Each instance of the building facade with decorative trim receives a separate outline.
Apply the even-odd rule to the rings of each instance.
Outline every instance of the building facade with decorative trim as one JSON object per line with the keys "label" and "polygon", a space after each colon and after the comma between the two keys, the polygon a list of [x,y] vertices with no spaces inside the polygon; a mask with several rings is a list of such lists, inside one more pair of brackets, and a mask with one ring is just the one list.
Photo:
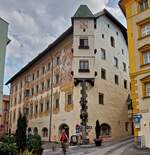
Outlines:
{"label": "building facade with decorative trim", "polygon": [[150,0],[121,0],[120,2],[120,6],[125,15],[127,20],[128,30],[128,38],[129,54],[130,66],[131,88],[131,92],[133,108],[134,120],[134,132],[135,138],[140,137],[143,146],[150,147],[150,133],[149,135],[150,127],[150,74]]}
{"label": "building facade with decorative trim", "polygon": [[2,117],[1,115],[2,119],[0,130],[0,135],[2,135],[8,133],[8,129],[9,115],[9,106],[10,104],[9,99],[9,95],[3,95],[3,99],[2,110]]}
{"label": "building facade with decorative trim", "polygon": [[129,78],[127,38],[126,29],[122,24],[105,9],[102,11],[94,15],[86,5],[81,5],[75,14],[72,18],[72,26],[35,58],[30,62],[8,81],[7,84],[11,83],[10,98],[10,130],[15,133],[17,120],[19,113],[25,111],[28,116],[28,131],[38,132],[42,137],[42,140],[58,141],[62,129],[65,129],[69,137],[76,134],[76,126],[81,124],[80,116],[81,112],[80,100],[81,102],[81,81],[85,81],[86,85],[88,121],[87,124],[88,125],[87,134],[91,143],[95,137],[95,126],[96,120],[99,120],[101,127],[101,136],[109,140],[129,136],[132,132],[132,124],[128,116],[128,108],[127,101],[130,91],[130,82]]}

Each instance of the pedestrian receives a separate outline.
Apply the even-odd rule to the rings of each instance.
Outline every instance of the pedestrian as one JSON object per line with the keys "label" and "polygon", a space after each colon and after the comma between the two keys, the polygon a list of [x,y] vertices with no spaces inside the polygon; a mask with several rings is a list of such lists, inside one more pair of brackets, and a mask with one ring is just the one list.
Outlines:
{"label": "pedestrian", "polygon": [[60,139],[61,144],[63,153],[65,154],[63,155],[66,155],[66,150],[68,141],[68,137],[65,131],[66,130],[62,130],[62,133]]}

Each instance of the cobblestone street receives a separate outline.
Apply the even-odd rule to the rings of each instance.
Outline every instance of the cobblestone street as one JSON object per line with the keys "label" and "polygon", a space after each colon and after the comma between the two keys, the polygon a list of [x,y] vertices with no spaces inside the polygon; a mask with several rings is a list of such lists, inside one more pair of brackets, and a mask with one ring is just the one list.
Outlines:
{"label": "cobblestone street", "polygon": [[[67,155],[85,155],[83,154],[92,155],[148,155],[150,154],[150,150],[146,149],[148,150],[140,150],[135,148],[134,144],[133,139],[129,139],[131,140],[127,140],[120,142],[109,145],[103,145],[103,146],[99,148],[93,147],[95,146],[88,147],[84,146],[86,147],[77,147],[69,148],[67,152]],[[60,149],[55,152],[53,152],[46,150],[45,151],[43,154],[44,155],[62,155],[62,153]]]}

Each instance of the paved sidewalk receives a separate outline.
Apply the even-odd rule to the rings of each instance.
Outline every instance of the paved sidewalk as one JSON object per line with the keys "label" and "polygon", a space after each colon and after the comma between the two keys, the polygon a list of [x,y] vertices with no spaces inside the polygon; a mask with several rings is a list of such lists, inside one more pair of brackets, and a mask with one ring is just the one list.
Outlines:
{"label": "paved sidewalk", "polygon": [[[118,140],[109,142],[104,142],[101,147],[95,147],[95,144],[84,145],[78,146],[70,146],[68,151],[70,151],[67,153],[74,155],[75,150],[81,150],[82,155],[83,155],[83,153],[84,151],[84,154],[88,154],[90,155],[91,152],[94,155],[99,154],[99,151],[104,154],[108,152],[108,150],[111,150],[112,151],[121,146],[124,145],[128,144],[129,142],[133,142],[133,138],[132,137],[128,137],[128,138]],[[57,148],[55,152],[52,151],[52,149],[45,149],[43,155],[46,155],[51,153],[49,152],[56,154],[60,153],[61,152],[61,148]],[[80,151],[79,154],[80,155]]]}

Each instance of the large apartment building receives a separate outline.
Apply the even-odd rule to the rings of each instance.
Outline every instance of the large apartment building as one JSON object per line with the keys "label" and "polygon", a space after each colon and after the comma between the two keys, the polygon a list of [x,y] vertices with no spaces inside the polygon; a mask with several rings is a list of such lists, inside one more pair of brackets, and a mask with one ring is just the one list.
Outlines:
{"label": "large apartment building", "polygon": [[134,134],[136,139],[136,141],[139,136],[143,146],[150,147],[150,93],[150,0],[121,0],[120,5],[127,19],[128,31],[129,54],[130,66],[131,88],[131,93],[133,106],[134,122]]}
{"label": "large apartment building", "polygon": [[1,120],[2,122],[1,118],[2,116],[2,112],[3,96],[3,86],[4,74],[5,58],[6,51],[6,47],[9,42],[9,40],[7,36],[8,30],[8,23],[1,18],[0,19],[0,129],[2,124]]}
{"label": "large apartment building", "polygon": [[76,134],[76,126],[81,124],[80,115],[81,82],[83,79],[86,83],[88,121],[87,124],[88,126],[87,133],[92,143],[95,136],[95,126],[96,120],[99,120],[101,127],[101,135],[105,138],[110,139],[114,139],[131,135],[132,124],[128,117],[128,108],[127,101],[129,97],[130,82],[129,78],[127,38],[126,29],[122,24],[105,9],[102,11],[94,15],[86,5],[81,5],[75,14],[72,18],[72,26],[51,44],[46,49],[30,62],[9,80],[7,84],[11,83],[10,98],[10,130],[15,133],[17,120],[19,113],[25,111],[28,115],[28,131],[37,132],[42,136],[42,140],[48,141],[46,140],[58,141],[62,129],[65,129],[69,136]]}

